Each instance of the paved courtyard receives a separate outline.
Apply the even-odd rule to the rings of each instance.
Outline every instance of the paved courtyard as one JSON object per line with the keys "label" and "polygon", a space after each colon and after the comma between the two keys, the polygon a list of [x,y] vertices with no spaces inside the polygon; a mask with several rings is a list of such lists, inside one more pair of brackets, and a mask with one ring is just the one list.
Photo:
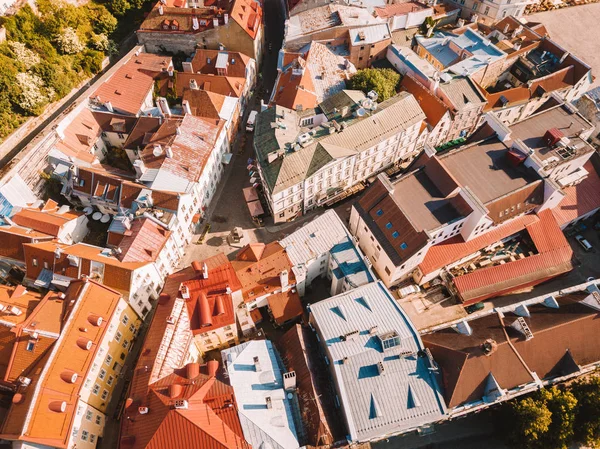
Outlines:
{"label": "paved courtyard", "polygon": [[551,39],[583,60],[592,67],[596,79],[593,87],[600,86],[600,53],[598,43],[600,39],[600,2],[586,5],[569,7],[557,10],[538,13],[526,16],[526,20],[544,24],[550,35]]}

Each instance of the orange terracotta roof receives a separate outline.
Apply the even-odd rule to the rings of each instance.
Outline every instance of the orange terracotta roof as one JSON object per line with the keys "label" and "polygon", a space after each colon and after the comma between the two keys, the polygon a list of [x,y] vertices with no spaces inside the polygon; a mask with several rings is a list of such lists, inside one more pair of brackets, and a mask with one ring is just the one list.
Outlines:
{"label": "orange terracotta roof", "polygon": [[448,111],[448,108],[434,95],[428,89],[408,73],[402,80],[400,86],[404,90],[412,94],[416,99],[427,118],[427,122],[434,128],[437,124]]}
{"label": "orange terracotta roof", "polygon": [[412,1],[387,5],[384,7],[375,7],[375,14],[379,17],[387,19],[394,16],[405,15],[409,13],[420,11],[426,9],[426,7],[419,3]]}
{"label": "orange terracotta roof", "polygon": [[588,213],[599,208],[600,206],[600,178],[592,162],[588,161],[583,167],[590,173],[582,182],[574,186],[567,187],[563,189],[565,196],[558,206],[552,209],[554,215],[559,225],[563,226]]}
{"label": "orange terracotta roof", "polygon": [[162,71],[172,67],[172,62],[170,57],[142,53],[133,57],[122,66],[90,96],[96,98],[103,103],[110,102],[113,107],[118,110],[133,115],[137,115],[142,107],[146,98],[153,88],[154,84],[154,80]]}
{"label": "orange terracotta roof", "polygon": [[253,39],[257,38],[260,27],[262,27],[262,18],[263,12],[261,6],[253,0],[235,0],[230,13],[231,18]]}
{"label": "orange terracotta roof", "polygon": [[176,95],[180,98],[183,94],[185,89],[191,88],[191,82],[195,81],[199,89],[223,95],[237,98],[241,96],[246,82],[245,78],[239,77],[212,75],[187,73],[183,72],[177,72],[175,76],[176,82]]}
{"label": "orange terracotta roof", "polygon": [[31,243],[35,243],[39,241],[52,240],[53,236],[28,229],[15,226],[0,226],[0,240],[2,243],[0,246],[0,257],[13,259],[20,261],[24,261],[23,244]]}
{"label": "orange terracotta roof", "polygon": [[203,90],[189,89],[185,89],[183,94],[182,101],[187,101],[194,116],[202,117],[212,119],[220,119],[220,112],[223,106],[226,96],[212,92],[208,92]]}
{"label": "orange terracotta roof", "polygon": [[[274,98],[274,102],[278,105],[291,109],[296,109],[299,105],[304,109],[310,109],[316,107],[318,103],[318,99],[315,92],[315,88],[310,71],[306,65],[305,60],[299,57],[287,70],[281,73],[276,84],[273,89],[275,93]],[[294,75],[294,66],[303,66],[303,71],[302,75]]]}
{"label": "orange terracotta roof", "polygon": [[156,260],[170,236],[171,232],[158,224],[149,218],[141,218],[133,221],[130,231],[132,235],[125,235],[118,246],[122,252],[117,254],[117,258],[122,262],[152,262]]}
{"label": "orange terracotta roof", "polygon": [[459,235],[435,245],[430,248],[419,267],[424,275],[431,273],[467,256],[500,240],[521,231],[530,224],[538,220],[538,216],[531,214],[527,214],[516,218],[493,229],[476,238],[466,241]]}
{"label": "orange terracotta roof", "polygon": [[274,320],[277,324],[281,325],[290,320],[294,319],[303,314],[303,307],[299,296],[295,289],[291,289],[282,293],[276,293],[271,295],[267,298],[270,310]]}
{"label": "orange terracotta roof", "polygon": [[195,73],[218,75],[224,75],[217,70],[216,65],[217,57],[221,54],[226,54],[228,62],[225,75],[233,77],[246,78],[246,68],[252,58],[240,52],[201,49],[197,49],[191,62],[193,71]]}
{"label": "orange terracotta roof", "polygon": [[102,130],[91,110],[84,108],[63,131],[63,136],[56,144],[57,149],[69,156],[91,163],[96,159],[93,153],[93,146],[99,138]]}
{"label": "orange terracotta roof", "polygon": [[[110,321],[121,298],[121,294],[93,281],[85,281],[72,286],[79,291],[68,325],[63,329],[59,346],[52,351],[44,368],[42,376],[21,393],[27,397],[36,392],[36,396],[29,402],[13,403],[9,411],[9,417],[4,424],[2,431],[2,438],[23,441],[60,448],[66,448],[72,433],[82,382],[91,368],[93,361],[107,330]],[[20,432],[11,434],[7,431],[11,423],[10,415],[20,416],[24,408],[29,412],[29,418]],[[90,314],[96,314],[105,318],[100,326],[90,325],[89,318]],[[78,373],[78,379],[73,383],[64,380],[65,373]],[[92,342],[89,350],[82,347],[80,342]]]}
{"label": "orange terracotta roof", "polygon": [[11,217],[12,221],[21,226],[32,229],[39,232],[57,237],[63,226],[82,215],[82,213],[70,212],[63,214],[58,214],[56,210],[48,209],[44,210],[34,209],[23,209]]}
{"label": "orange terracotta roof", "polygon": [[534,255],[503,264],[479,269],[461,276],[454,278],[454,284],[464,302],[473,303],[492,297],[507,293],[526,286],[530,286],[571,270],[573,268],[571,261],[573,253],[569,244],[556,222],[551,210],[547,209],[537,214],[539,219],[527,225],[526,229],[538,253]]}

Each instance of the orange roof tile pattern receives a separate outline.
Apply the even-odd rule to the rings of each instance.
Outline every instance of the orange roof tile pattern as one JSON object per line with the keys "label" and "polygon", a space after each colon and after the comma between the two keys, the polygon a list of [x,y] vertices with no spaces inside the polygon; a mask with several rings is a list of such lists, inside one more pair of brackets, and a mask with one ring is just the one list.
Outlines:
{"label": "orange roof tile pattern", "polygon": [[411,93],[417,100],[420,106],[427,118],[427,122],[434,128],[448,111],[448,108],[434,95],[423,85],[419,82],[411,75],[407,74],[402,80],[400,85],[401,89]]}
{"label": "orange roof tile pattern", "polygon": [[600,208],[600,195],[597,193],[600,192],[600,177],[592,162],[588,161],[584,166],[589,174],[582,182],[574,186],[570,186],[563,189],[565,196],[557,207],[552,210],[560,227],[566,225],[579,217],[589,213]]}
{"label": "orange roof tile pattern", "polygon": [[122,66],[90,96],[103,103],[110,102],[112,107],[119,110],[132,115],[137,115],[142,107],[146,99],[153,89],[155,78],[163,72],[172,67],[172,62],[170,57],[161,56],[144,53],[134,56]]}
{"label": "orange roof tile pattern", "polygon": [[185,90],[196,86],[199,89],[218,94],[237,98],[241,96],[246,82],[245,78],[241,77],[226,76],[205,74],[198,74],[182,72],[177,72],[175,77],[176,83],[175,85],[177,97],[181,97]]}
{"label": "orange roof tile pattern", "polygon": [[551,210],[547,209],[537,214],[539,219],[527,225],[526,229],[538,252],[537,254],[500,265],[483,268],[467,274],[454,278],[454,284],[464,303],[472,303],[513,291],[526,286],[530,286],[571,270],[573,266],[571,260],[573,253],[569,244],[559,227]]}
{"label": "orange roof tile pattern", "polygon": [[125,235],[118,246],[122,252],[117,253],[117,258],[122,262],[151,262],[155,261],[172,233],[149,218],[143,218],[133,221],[130,231],[130,235]]}
{"label": "orange roof tile pattern", "polygon": [[[69,320],[61,335],[60,345],[52,351],[40,377],[21,394],[30,397],[35,389],[37,395],[29,402],[13,403],[9,411],[9,416],[2,428],[2,438],[16,439],[28,442],[60,448],[66,448],[71,437],[82,382],[91,368],[93,361],[107,330],[109,322],[121,299],[121,294],[93,281],[85,281],[71,287],[77,290],[76,301]],[[18,432],[17,418],[22,415],[24,409],[29,412],[28,419]],[[91,314],[101,315],[104,319],[99,325],[91,325],[89,319]],[[74,373],[79,374],[73,383]],[[14,422],[10,415],[14,415]]]}
{"label": "orange roof tile pattern", "polygon": [[72,211],[68,211],[63,214],[59,213],[59,208],[47,203],[43,209],[22,209],[10,218],[13,222],[21,226],[32,229],[39,232],[57,237],[61,231],[63,226],[71,221],[80,217],[83,213]]}
{"label": "orange roof tile pattern", "polygon": [[[246,78],[246,71],[251,59],[248,55],[238,52],[202,49],[197,49],[191,62],[193,71],[195,73],[218,75],[224,75],[233,77]],[[227,66],[224,73],[216,67],[217,57],[224,54],[227,55]]]}
{"label": "orange roof tile pattern", "polygon": [[91,110],[84,108],[63,131],[62,139],[58,141],[56,145],[57,149],[69,156],[76,158],[89,163],[94,162],[96,158],[93,154],[93,146],[99,138],[102,131],[100,125],[94,116]]}
{"label": "orange roof tile pattern", "polygon": [[[316,107],[318,103],[317,96],[315,92],[315,88],[310,70],[306,66],[306,61],[299,56],[290,66],[286,71],[282,72],[278,79],[278,83],[274,86],[274,102],[278,105],[291,109],[296,109],[300,106],[304,109],[310,109]],[[297,73],[301,70],[301,74]]]}
{"label": "orange roof tile pattern", "polygon": [[29,243],[36,243],[39,241],[45,241],[52,240],[53,236],[38,232],[28,229],[15,226],[0,226],[0,240],[2,243],[0,246],[0,257],[4,257],[24,262],[25,260],[23,249],[23,245]]}
{"label": "orange roof tile pattern", "polygon": [[466,241],[459,235],[431,247],[428,251],[424,259],[419,265],[422,272],[425,275],[442,268],[449,264],[461,259],[504,238],[523,230],[528,225],[538,220],[535,215],[527,214],[516,218],[476,238]]}
{"label": "orange roof tile pattern", "polygon": [[189,105],[192,115],[212,119],[220,119],[220,113],[226,98],[225,96],[212,92],[202,90],[190,89],[185,89],[183,94],[182,101],[187,101]]}
{"label": "orange roof tile pattern", "polygon": [[405,15],[409,13],[416,12],[426,9],[425,6],[417,2],[411,1],[395,4],[390,4],[383,7],[375,7],[375,14],[379,17],[387,19],[394,16]]}

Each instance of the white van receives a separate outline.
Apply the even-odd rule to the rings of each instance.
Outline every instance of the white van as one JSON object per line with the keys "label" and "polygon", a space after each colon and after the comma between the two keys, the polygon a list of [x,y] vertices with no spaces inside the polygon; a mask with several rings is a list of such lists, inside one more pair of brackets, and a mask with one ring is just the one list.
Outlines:
{"label": "white van", "polygon": [[246,131],[249,132],[253,132],[256,119],[258,112],[256,111],[251,111],[248,118],[246,125]]}

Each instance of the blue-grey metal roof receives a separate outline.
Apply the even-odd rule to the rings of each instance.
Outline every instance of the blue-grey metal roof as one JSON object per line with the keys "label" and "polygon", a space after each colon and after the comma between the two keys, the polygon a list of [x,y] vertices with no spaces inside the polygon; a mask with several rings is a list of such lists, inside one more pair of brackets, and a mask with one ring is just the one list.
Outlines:
{"label": "blue-grey metal roof", "polygon": [[[379,280],[309,306],[311,314],[332,367],[351,439],[355,441],[367,441],[406,431],[440,420],[446,412],[442,396],[433,371],[432,363],[423,350],[424,346],[414,326],[383,284]],[[384,351],[380,339],[394,333],[398,338],[399,344]]]}

